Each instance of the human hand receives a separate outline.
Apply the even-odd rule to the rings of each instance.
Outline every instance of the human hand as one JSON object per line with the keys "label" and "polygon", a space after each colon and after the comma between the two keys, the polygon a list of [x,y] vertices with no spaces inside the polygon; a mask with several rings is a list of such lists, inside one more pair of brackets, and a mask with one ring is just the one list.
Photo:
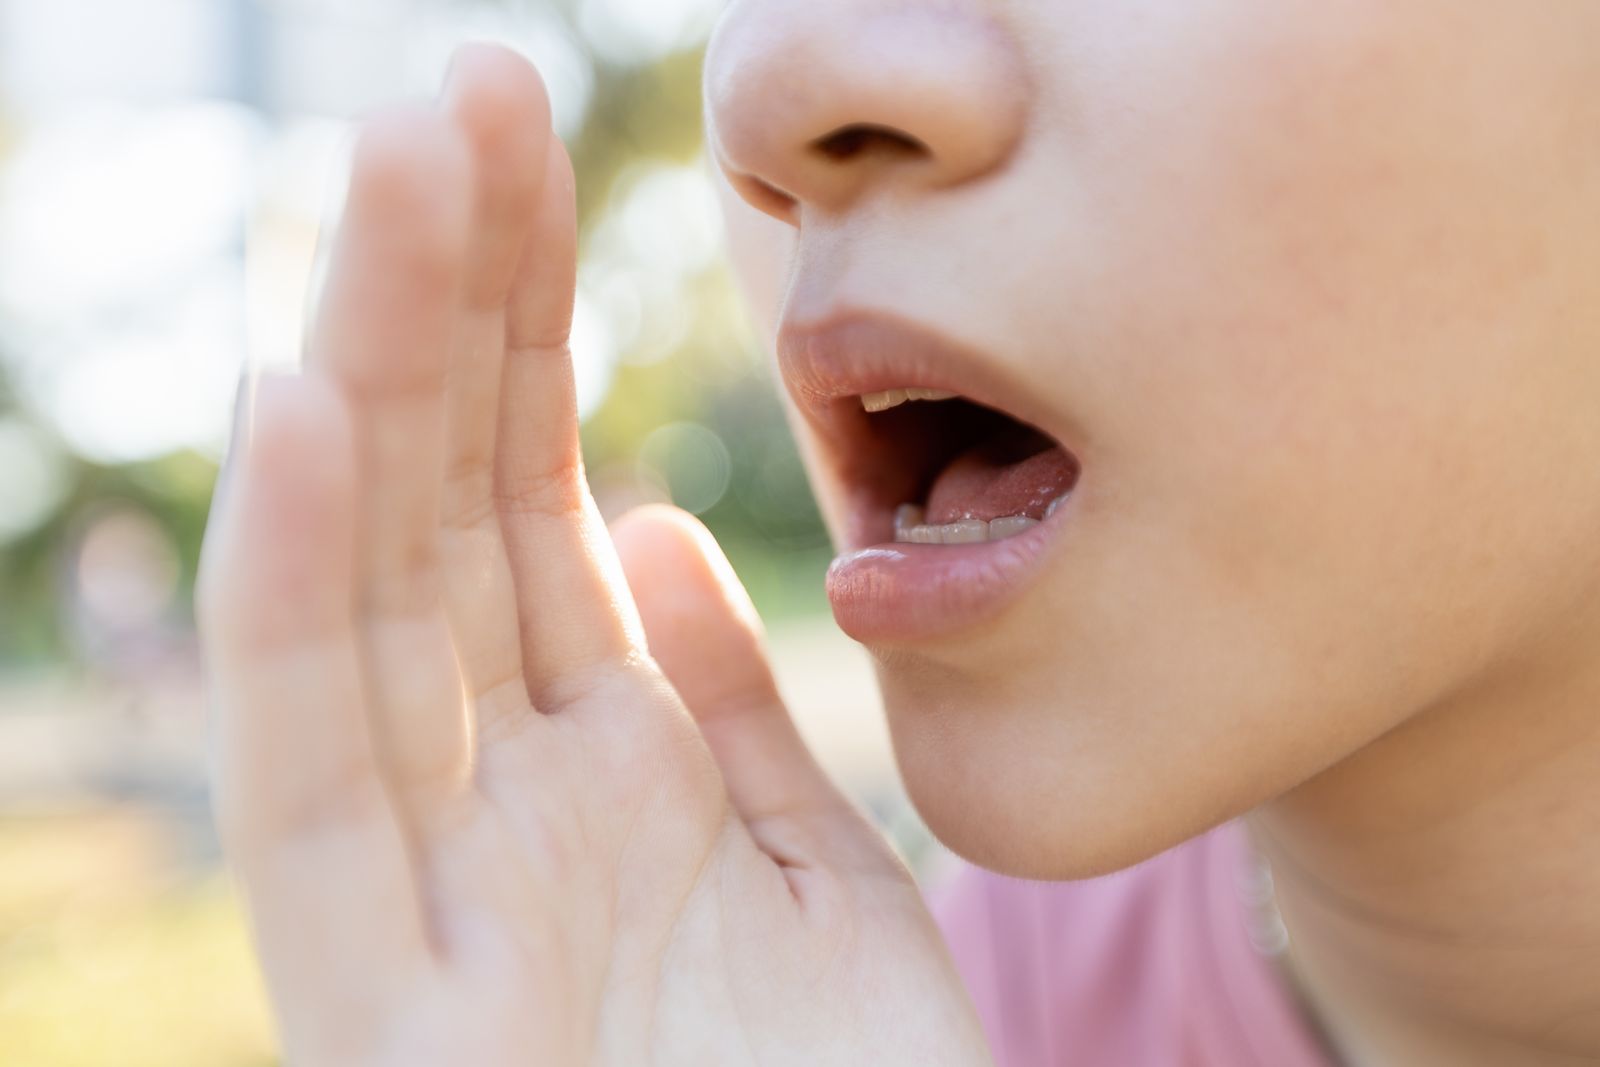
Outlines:
{"label": "human hand", "polygon": [[476,45],[460,52],[439,105],[385,113],[366,124],[355,154],[349,198],[302,376],[263,379],[208,529],[198,604],[217,714],[215,798],[226,850],[242,885],[289,1062],[301,1065],[979,1064],[990,1061],[970,1002],[906,868],[814,763],[779,700],[749,601],[699,523],[667,508],[634,513],[609,538],[584,484],[568,346],[577,253],[572,174],[537,73],[512,52]]}

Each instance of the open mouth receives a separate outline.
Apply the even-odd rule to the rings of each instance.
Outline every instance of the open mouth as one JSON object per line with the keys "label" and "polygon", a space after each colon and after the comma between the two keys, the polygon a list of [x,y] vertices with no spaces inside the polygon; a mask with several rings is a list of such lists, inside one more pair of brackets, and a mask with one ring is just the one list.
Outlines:
{"label": "open mouth", "polygon": [[1079,457],[1047,425],[1081,430],[1044,406],[1039,390],[1017,381],[1003,365],[932,332],[894,317],[857,312],[815,324],[785,323],[777,340],[780,369],[798,409],[815,432],[818,457],[842,493],[833,512],[843,551],[828,572],[828,594],[841,627],[860,640],[893,645],[938,636],[994,613],[1028,589],[1069,522],[1082,468]]}
{"label": "open mouth", "polygon": [[996,541],[1022,534],[1054,515],[1071,492],[1079,473],[1077,460],[1057,440],[1017,418],[948,390],[911,386],[862,394],[859,399],[867,427],[855,444],[880,471],[871,508],[891,516],[893,540],[900,543],[963,544]]}

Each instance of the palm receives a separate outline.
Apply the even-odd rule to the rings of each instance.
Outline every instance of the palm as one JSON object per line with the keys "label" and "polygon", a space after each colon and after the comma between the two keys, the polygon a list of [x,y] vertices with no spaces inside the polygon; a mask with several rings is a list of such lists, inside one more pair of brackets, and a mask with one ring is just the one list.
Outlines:
{"label": "palm", "polygon": [[[959,989],[938,989],[949,974],[938,938],[903,870],[848,807],[795,820],[777,812],[752,827],[727,803],[723,783],[704,748],[671,724],[689,721],[670,694],[659,694],[662,732],[636,728],[623,737],[570,735],[572,767],[584,768],[557,791],[569,801],[531,830],[527,819],[551,793],[532,795],[498,827],[531,861],[526,870],[565,870],[573,880],[561,885],[535,875],[523,890],[571,908],[546,911],[541,924],[552,938],[583,931],[586,942],[564,959],[545,950],[527,954],[528,992],[572,986],[575,973],[590,979],[572,1006],[587,1029],[551,1045],[552,1020],[541,1017],[521,1046],[551,1051],[524,1061],[622,1064],[799,1063],[973,1063],[975,1044],[949,1046],[949,1027],[934,1025],[911,1032],[883,1024],[885,1019],[963,1019]],[[596,708],[600,715],[627,704],[636,715],[643,703],[625,701]],[[611,871],[593,862],[595,852],[617,858]]]}
{"label": "palm", "polygon": [[303,378],[262,382],[249,443],[233,459],[208,538],[200,610],[219,713],[217,808],[232,861],[241,875],[290,1058],[304,1064],[974,1063],[987,1059],[965,994],[905,868],[815,766],[779,703],[747,602],[701,528],[664,508],[632,517],[615,531],[631,594],[583,482],[566,340],[576,277],[571,175],[535,73],[512,54],[478,47],[459,60],[443,108],[398,113],[371,122],[357,150],[350,199]]}

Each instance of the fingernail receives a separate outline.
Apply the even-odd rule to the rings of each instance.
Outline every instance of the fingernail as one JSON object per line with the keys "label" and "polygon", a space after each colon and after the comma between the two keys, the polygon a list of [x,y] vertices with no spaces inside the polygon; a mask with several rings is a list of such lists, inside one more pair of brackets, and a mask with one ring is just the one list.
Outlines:
{"label": "fingernail", "polygon": [[456,85],[463,58],[469,45],[458,45],[452,53],[445,70],[440,86],[437,98],[437,103],[445,103],[451,100],[453,91]]}
{"label": "fingernail", "polygon": [[454,83],[457,60],[454,54],[447,65],[439,83],[434,99],[436,105],[442,106],[450,103],[452,88]]}
{"label": "fingernail", "polygon": [[250,401],[256,379],[251,367],[247,366],[242,368],[236,388],[234,401],[229,443],[225,457],[225,466],[230,464],[235,453],[241,446],[247,432],[246,424],[248,420],[250,408]]}
{"label": "fingernail", "polygon": [[242,367],[236,387],[228,443],[222,457],[213,491],[213,510],[216,501],[223,496],[232,477],[232,473],[239,461],[238,456],[248,440],[248,423],[255,379],[252,368],[247,364]]}

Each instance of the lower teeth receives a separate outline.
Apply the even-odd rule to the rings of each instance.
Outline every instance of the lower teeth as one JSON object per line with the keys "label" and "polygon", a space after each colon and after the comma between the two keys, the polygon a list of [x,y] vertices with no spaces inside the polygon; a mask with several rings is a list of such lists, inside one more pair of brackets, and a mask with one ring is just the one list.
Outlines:
{"label": "lower teeth", "polygon": [[[1000,540],[1020,534],[1037,525],[1042,521],[1023,515],[1003,516],[988,521],[974,518],[964,519],[948,524],[923,524],[924,509],[914,504],[903,504],[897,509],[894,520],[894,541],[903,543],[946,544],[974,543]],[[1064,494],[1051,502],[1046,511],[1046,518],[1054,514],[1066,498]]]}

